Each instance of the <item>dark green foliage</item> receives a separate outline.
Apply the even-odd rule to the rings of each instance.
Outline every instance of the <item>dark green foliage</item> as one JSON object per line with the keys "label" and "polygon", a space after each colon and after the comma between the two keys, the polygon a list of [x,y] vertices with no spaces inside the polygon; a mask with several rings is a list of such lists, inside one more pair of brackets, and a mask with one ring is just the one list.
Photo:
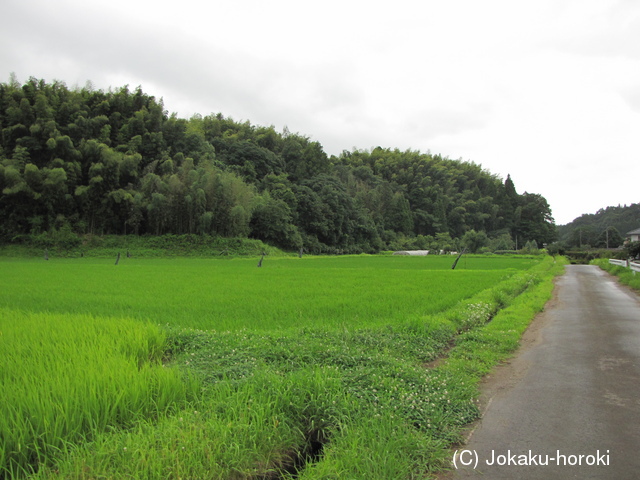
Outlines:
{"label": "dark green foliage", "polygon": [[[504,183],[474,163],[450,160],[440,156],[409,151],[403,151],[377,148],[370,152],[359,151],[344,152],[338,160],[345,166],[351,167],[354,177],[347,185],[353,184],[358,197],[385,228],[403,232],[412,224],[411,233],[421,235],[449,234],[453,238],[460,238],[469,230],[481,231],[494,238],[506,233],[522,242],[533,240],[540,244],[553,241],[555,237],[555,227],[550,208],[543,196],[535,194],[518,195],[510,176]],[[394,200],[398,194],[404,196],[408,203],[412,218],[404,220],[402,214],[405,204]]]}
{"label": "dark green foliage", "polygon": [[569,248],[585,248],[589,247],[606,248],[608,243],[608,248],[616,248],[622,245],[627,232],[640,228],[640,202],[638,204],[612,206],[600,210],[594,214],[585,214],[577,218],[567,225],[558,226],[558,232],[561,243]]}
{"label": "dark green foliage", "polygon": [[[179,235],[188,234],[257,238],[284,248],[319,253],[374,252],[387,248],[428,248],[450,250],[459,239],[473,231],[488,238],[474,249],[500,243],[535,241],[539,245],[553,241],[555,230],[547,200],[536,194],[518,194],[510,177],[504,182],[474,163],[450,160],[436,155],[379,148],[368,151],[355,151],[328,158],[320,143],[301,135],[235,121],[220,114],[181,119],[166,112],[162,102],[136,88],[123,87],[116,90],[68,89],[63,83],[32,79],[21,85],[14,79],[0,86],[0,213],[0,239],[8,241],[20,235],[38,235],[67,226],[74,235],[93,234]],[[446,245],[434,241],[441,236],[452,240]]]}
{"label": "dark green foliage", "polygon": [[87,236],[81,237],[73,233],[68,225],[59,229],[35,235],[23,235],[14,237],[12,245],[3,245],[0,249],[0,257],[31,257],[39,255],[46,249],[52,258],[79,258],[83,257],[104,258],[112,258],[119,252],[127,252],[127,258],[201,257],[215,258],[222,256],[258,256],[265,252],[270,256],[283,256],[284,252],[257,239],[190,234],[176,235],[171,234],[161,235],[121,235]]}
{"label": "dark green foliage", "polygon": [[608,227],[600,234],[596,240],[595,246],[601,248],[615,248],[620,246],[624,243],[624,239],[621,235],[619,231],[614,227]]}
{"label": "dark green foliage", "polygon": [[613,250],[609,249],[584,249],[580,250],[564,250],[561,254],[566,256],[572,264],[588,264],[592,261],[598,259],[613,259],[626,260],[628,257],[628,253],[623,249],[617,249]]}
{"label": "dark green foliage", "polygon": [[485,232],[481,231],[477,233],[475,230],[471,230],[466,232],[462,239],[462,243],[466,246],[470,253],[477,253],[490,242]]}
{"label": "dark green foliage", "polygon": [[633,258],[635,259],[640,258],[640,242],[630,242],[626,245],[625,246],[625,250],[628,256],[628,257]]}
{"label": "dark green foliage", "polygon": [[298,231],[296,226],[292,224],[292,211],[285,201],[273,198],[267,192],[261,198],[259,203],[254,207],[250,224],[252,235],[266,242],[283,248],[292,250],[299,248],[302,244],[302,239]]}

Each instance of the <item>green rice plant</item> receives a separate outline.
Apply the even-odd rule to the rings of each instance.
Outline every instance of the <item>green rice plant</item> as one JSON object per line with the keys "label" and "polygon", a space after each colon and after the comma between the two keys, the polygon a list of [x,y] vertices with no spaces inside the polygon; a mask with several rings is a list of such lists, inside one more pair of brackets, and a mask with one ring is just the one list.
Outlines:
{"label": "green rice plant", "polygon": [[184,377],[184,372],[162,366],[161,362],[166,334],[157,326],[133,320],[23,312],[18,310],[0,309],[0,462],[0,472],[11,478],[20,472],[27,473],[34,471],[74,443],[91,439],[95,433],[117,426],[130,426],[139,418],[157,418],[172,411],[198,393],[197,383]]}
{"label": "green rice plant", "polygon": [[[459,302],[518,272],[512,266],[529,266],[530,259],[488,258],[470,258],[466,270],[450,270],[450,258],[425,258],[354,256],[350,257],[266,258],[263,268],[256,268],[257,259],[198,259],[144,260],[123,258],[116,267],[112,261],[89,259],[52,260],[48,262],[29,260],[0,260],[0,286],[5,294],[0,299],[0,307],[27,309],[31,311],[86,314],[144,319],[157,323],[220,331],[249,329],[266,331],[294,326],[353,327],[392,324],[414,316],[428,315],[451,308]],[[474,269],[475,261],[482,269]]]}
{"label": "green rice plant", "polygon": [[[33,309],[78,307],[52,279],[95,296],[80,310],[96,314],[130,305],[140,319],[151,318],[168,324],[158,341],[147,341],[145,349],[134,347],[138,342],[125,341],[131,320],[126,320],[122,329],[106,330],[105,335],[122,337],[120,351],[139,367],[152,357],[151,365],[165,371],[186,371],[198,379],[184,396],[159,413],[143,411],[121,422],[104,423],[81,430],[85,434],[63,433],[58,445],[40,453],[42,466],[33,478],[241,478],[245,479],[306,478],[419,478],[446,465],[449,444],[459,440],[462,427],[477,417],[476,392],[477,378],[520,338],[511,323],[489,329],[508,309],[531,316],[530,310],[517,310],[523,290],[526,296],[549,282],[552,258],[517,264],[506,258],[469,258],[465,269],[452,270],[440,259],[365,256],[299,259],[266,257],[263,269],[256,269],[254,260],[166,261],[123,262],[119,271],[114,265],[51,260],[52,270],[32,269],[28,262],[5,262],[2,266],[19,267],[9,274],[16,285],[5,283],[12,297],[29,284],[19,279],[26,271],[46,276],[35,283],[60,295],[55,301],[41,294]],[[168,307],[190,289],[177,287],[182,281],[192,286],[191,302],[200,302],[224,316],[243,311],[248,317],[225,329],[211,328],[211,320],[201,323],[186,319],[204,311],[180,302],[183,317],[175,308],[165,316],[153,307],[152,298]],[[268,293],[287,305],[279,313],[283,318],[251,317],[262,310],[247,308],[257,292]],[[367,303],[382,304],[395,294],[403,300],[381,315],[367,309]],[[341,302],[341,321],[323,320],[335,305],[319,315],[324,303]],[[211,289],[194,286],[208,279],[226,293],[210,303]],[[433,368],[431,362],[449,351],[450,360]],[[71,325],[95,317],[70,314]],[[477,270],[472,269],[474,260],[497,262]],[[299,287],[301,295],[278,291],[284,286]],[[323,301],[309,302],[316,286]],[[100,318],[99,325],[119,322],[119,318]],[[106,291],[112,296],[110,305],[106,298],[95,301]],[[224,302],[228,294],[241,306]],[[71,390],[70,398],[82,397],[81,392]],[[168,364],[163,368],[157,361],[164,356]],[[194,325],[207,325],[206,329],[185,328]],[[128,303],[129,294],[140,301]],[[374,289],[376,295],[367,296],[367,289]],[[242,286],[241,293],[228,286]],[[94,278],[96,268],[103,278]],[[173,287],[158,287],[164,281]],[[262,308],[271,308],[269,298]]]}
{"label": "green rice plant", "polygon": [[[415,426],[402,410],[419,409],[421,405],[432,405],[433,432],[446,427],[447,412],[441,409],[442,398],[447,398],[447,383],[444,378],[432,376],[425,400],[420,393],[405,396],[401,409],[390,402],[363,402],[346,388],[342,370],[330,367],[309,367],[286,375],[260,372],[249,382],[236,383],[223,380],[210,389],[196,410],[181,411],[156,423],[143,422],[135,429],[99,434],[94,440],[71,451],[52,467],[42,469],[33,478],[166,478],[170,479],[185,478],[245,479],[262,478],[328,478],[324,475],[342,475],[346,478],[415,478],[444,463],[443,450],[449,442],[443,435],[429,435]],[[409,385],[424,379],[428,371],[418,368],[408,370],[404,381]],[[390,388],[389,377],[375,380],[382,396],[387,394],[383,388]]]}
{"label": "green rice plant", "polygon": [[310,453],[310,443],[325,439],[343,427],[352,402],[341,389],[341,383],[332,369],[310,368],[284,377],[263,371],[250,382],[241,383],[219,382],[198,405],[196,409],[182,410],[155,423],[143,421],[134,429],[97,435],[94,441],[81,446],[70,453],[54,467],[42,469],[32,478],[161,478],[166,479],[193,478],[228,479],[275,478],[281,474],[295,471]]}

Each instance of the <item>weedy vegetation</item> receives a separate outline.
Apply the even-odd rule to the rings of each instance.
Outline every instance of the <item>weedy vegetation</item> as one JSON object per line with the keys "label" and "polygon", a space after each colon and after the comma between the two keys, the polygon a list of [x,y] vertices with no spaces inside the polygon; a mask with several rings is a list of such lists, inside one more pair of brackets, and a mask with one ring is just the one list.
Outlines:
{"label": "weedy vegetation", "polygon": [[549,257],[463,257],[455,270],[451,270],[452,258],[376,256],[281,258],[265,256],[262,268],[256,268],[257,258],[144,260],[123,257],[118,265],[103,259],[0,260],[2,297],[0,303],[0,478],[214,478],[218,479],[425,478],[448,465],[450,445],[460,440],[461,430],[479,416],[476,400],[478,379],[514,350],[527,323],[549,298],[553,276],[562,271],[562,264]]}
{"label": "weedy vegetation", "polygon": [[616,276],[620,282],[636,290],[640,290],[640,274],[638,274],[629,268],[624,267],[612,264],[611,265],[606,257],[602,259],[596,259],[591,261],[590,263],[598,266],[604,270]]}

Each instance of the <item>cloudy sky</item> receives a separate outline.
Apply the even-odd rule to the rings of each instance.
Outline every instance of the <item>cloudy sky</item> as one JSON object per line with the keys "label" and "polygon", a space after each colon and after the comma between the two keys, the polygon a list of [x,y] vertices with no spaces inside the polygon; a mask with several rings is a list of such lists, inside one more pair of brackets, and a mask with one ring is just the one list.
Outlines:
{"label": "cloudy sky", "polygon": [[7,82],[12,71],[22,83],[32,76],[82,87],[89,81],[98,89],[141,86],[144,92],[162,99],[167,110],[185,118],[219,112],[235,119],[297,132],[320,142],[328,154],[377,146],[417,150],[473,162],[504,179],[510,173],[518,192],[540,193],[548,200],[558,225],[610,205],[640,203],[640,3],[635,0],[384,0],[269,0],[183,1],[145,0],[1,0],[0,5],[0,81]]}

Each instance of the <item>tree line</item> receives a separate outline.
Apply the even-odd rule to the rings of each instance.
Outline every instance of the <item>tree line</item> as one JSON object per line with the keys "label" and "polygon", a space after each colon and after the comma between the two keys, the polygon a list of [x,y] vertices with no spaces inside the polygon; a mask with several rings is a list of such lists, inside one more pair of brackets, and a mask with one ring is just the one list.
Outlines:
{"label": "tree line", "polygon": [[627,232],[640,228],[640,204],[610,206],[599,210],[594,214],[584,214],[565,225],[558,226],[559,242],[564,248],[580,248],[584,249],[595,248],[616,248],[623,245]]}
{"label": "tree line", "polygon": [[416,151],[381,148],[347,151],[328,157],[320,143],[300,134],[234,120],[219,113],[185,119],[167,113],[162,101],[129,86],[103,91],[88,87],[71,89],[61,82],[48,83],[33,77],[21,85],[14,77],[0,85],[0,216],[0,237],[4,241],[63,230],[79,234],[132,234],[139,235],[190,234],[256,238],[285,249],[305,249],[311,252],[370,252],[400,248],[457,249],[463,240],[475,250],[486,248],[507,250],[527,244],[539,246],[555,240],[555,226],[548,203],[539,193],[518,193],[509,175],[505,181],[476,164]]}

